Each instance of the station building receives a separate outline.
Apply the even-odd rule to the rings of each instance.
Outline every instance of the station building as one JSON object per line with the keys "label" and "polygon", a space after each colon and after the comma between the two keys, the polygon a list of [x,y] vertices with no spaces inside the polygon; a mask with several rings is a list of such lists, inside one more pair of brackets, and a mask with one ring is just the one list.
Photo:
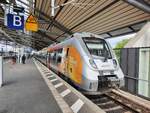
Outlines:
{"label": "station building", "polygon": [[[149,85],[150,77],[150,22],[148,22],[135,36],[135,37],[130,40],[129,41],[125,46],[125,48],[122,54],[124,53],[126,56],[128,52],[128,61],[124,64],[128,65],[127,67],[128,72],[126,73],[125,70],[126,69],[123,69],[125,73],[128,74],[127,76],[133,77],[137,78],[138,82],[136,83],[137,87],[136,89],[138,94],[148,97],[150,97],[150,83]],[[128,66],[131,65],[132,67]],[[134,64],[136,65],[133,65]]]}

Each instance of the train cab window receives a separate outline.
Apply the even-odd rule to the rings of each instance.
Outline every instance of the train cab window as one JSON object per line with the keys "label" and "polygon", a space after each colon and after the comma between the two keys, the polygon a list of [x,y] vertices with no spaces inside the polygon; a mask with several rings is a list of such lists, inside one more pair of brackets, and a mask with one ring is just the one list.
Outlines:
{"label": "train cab window", "polygon": [[111,54],[108,46],[105,40],[97,38],[91,37],[84,37],[83,40],[85,43],[89,51],[92,56],[105,57],[103,58],[108,57],[106,58],[111,58]]}

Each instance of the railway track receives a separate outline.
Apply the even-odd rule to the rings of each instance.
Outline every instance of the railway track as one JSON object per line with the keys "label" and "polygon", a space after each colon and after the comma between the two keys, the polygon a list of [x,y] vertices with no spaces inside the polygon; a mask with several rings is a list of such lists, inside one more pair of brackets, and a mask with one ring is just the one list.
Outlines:
{"label": "railway track", "polygon": [[[94,103],[102,109],[107,113],[150,113],[150,101],[148,101],[139,97],[133,95],[118,89],[113,89],[105,93],[98,93],[95,95],[86,95],[86,94],[84,95],[88,98]],[[42,64],[46,66],[44,63],[39,60]]]}
{"label": "railway track", "polygon": [[113,99],[107,95],[103,94],[104,95],[96,96],[92,96],[88,97],[88,98],[102,109],[107,113],[139,113],[125,106],[117,101]]}
{"label": "railway track", "polygon": [[150,113],[150,105],[145,106],[145,105],[142,100],[137,100],[139,99],[136,99],[140,97],[131,97],[134,95],[130,96],[132,95],[130,94],[125,93],[127,94],[122,93],[125,91],[117,90],[111,90],[113,91],[100,95],[88,95],[87,97],[93,102],[97,105],[107,113]]}

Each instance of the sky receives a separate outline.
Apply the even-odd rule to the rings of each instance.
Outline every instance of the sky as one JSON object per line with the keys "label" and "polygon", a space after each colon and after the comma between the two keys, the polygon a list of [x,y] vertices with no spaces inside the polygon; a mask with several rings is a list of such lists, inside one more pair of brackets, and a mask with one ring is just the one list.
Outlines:
{"label": "sky", "polygon": [[125,39],[135,38],[133,37],[137,34],[135,33],[133,34],[132,34],[121,36],[116,37],[107,39],[107,40],[110,44],[112,47],[113,49],[115,47],[117,43]]}

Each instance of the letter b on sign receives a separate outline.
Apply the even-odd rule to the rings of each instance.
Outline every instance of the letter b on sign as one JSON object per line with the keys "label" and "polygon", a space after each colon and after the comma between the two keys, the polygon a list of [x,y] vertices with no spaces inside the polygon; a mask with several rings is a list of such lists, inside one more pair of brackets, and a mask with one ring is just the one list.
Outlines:
{"label": "letter b on sign", "polygon": [[11,14],[7,14],[7,27],[13,29],[19,30],[23,30],[24,28],[24,16],[16,15]]}
{"label": "letter b on sign", "polygon": [[16,15],[14,15],[13,18],[13,25],[16,26],[21,26],[22,24],[21,17]]}

